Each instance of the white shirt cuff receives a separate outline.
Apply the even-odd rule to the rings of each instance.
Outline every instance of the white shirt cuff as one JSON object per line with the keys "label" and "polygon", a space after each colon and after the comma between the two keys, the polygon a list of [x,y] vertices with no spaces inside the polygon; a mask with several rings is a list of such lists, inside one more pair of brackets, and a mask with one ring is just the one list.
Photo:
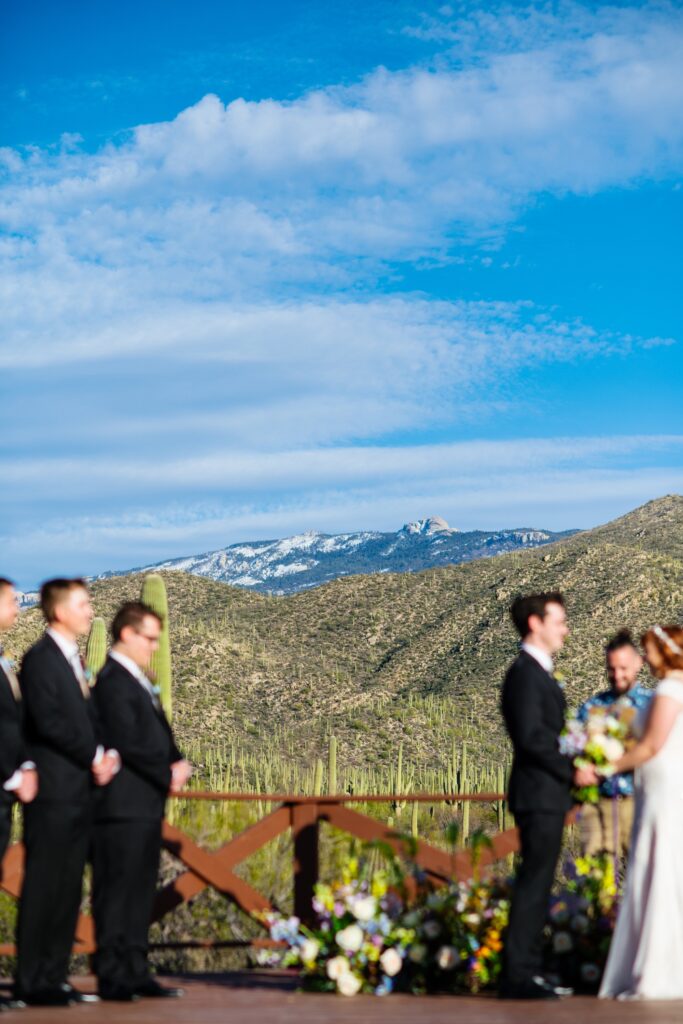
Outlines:
{"label": "white shirt cuff", "polygon": [[115,748],[111,748],[106,751],[106,754],[115,759],[115,766],[113,771],[113,775],[116,775],[121,770],[122,764],[122,760],[120,754]]}
{"label": "white shirt cuff", "polygon": [[104,756],[104,748],[101,744],[96,747],[95,755],[92,762],[92,767],[96,767],[100,763]]}
{"label": "white shirt cuff", "polygon": [[18,768],[13,774],[3,785],[3,790],[10,792],[17,790],[21,784],[23,777],[23,772]]}
{"label": "white shirt cuff", "polygon": [[36,770],[37,766],[33,761],[27,760],[20,765],[20,771],[32,770]]}

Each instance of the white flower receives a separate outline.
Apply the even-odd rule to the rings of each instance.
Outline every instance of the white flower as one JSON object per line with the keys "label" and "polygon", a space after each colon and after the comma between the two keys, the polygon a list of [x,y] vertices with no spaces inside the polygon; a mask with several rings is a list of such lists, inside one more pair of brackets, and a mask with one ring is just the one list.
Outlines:
{"label": "white flower", "polygon": [[385,950],[380,957],[379,962],[383,971],[388,977],[392,977],[399,973],[402,967],[403,962],[401,956],[393,946]]}
{"label": "white flower", "polygon": [[305,963],[312,962],[317,958],[320,948],[320,944],[314,939],[307,938],[302,943],[299,951],[301,960]]}
{"label": "white flower", "polygon": [[620,740],[613,737],[605,737],[602,747],[606,756],[610,762],[617,761],[624,753],[624,747]]}
{"label": "white flower", "polygon": [[360,948],[363,942],[363,930],[356,924],[351,924],[344,929],[338,932],[336,936],[336,942],[342,948],[351,952],[357,952]]}
{"label": "white flower", "polygon": [[359,921],[367,922],[373,918],[376,912],[377,906],[374,896],[367,896],[355,900],[350,906],[350,910]]}
{"label": "white flower", "polygon": [[436,957],[437,963],[440,969],[445,971],[452,970],[459,961],[458,951],[452,946],[442,946],[438,951]]}
{"label": "white flower", "polygon": [[423,927],[423,932],[426,937],[430,939],[436,938],[441,932],[441,927],[437,920],[428,920]]}
{"label": "white flower", "polygon": [[411,961],[418,964],[424,961],[427,951],[426,947],[423,945],[418,943],[413,945],[409,948],[408,955]]}
{"label": "white flower", "polygon": [[341,956],[337,956],[328,960],[326,967],[327,976],[332,980],[337,980],[344,974],[349,972],[350,966],[346,957]]}
{"label": "white flower", "polygon": [[553,949],[558,954],[570,951],[573,947],[573,942],[569,933],[565,931],[558,931],[553,938]]}
{"label": "white flower", "polygon": [[476,926],[480,924],[481,919],[479,914],[475,913],[469,913],[463,916],[463,921],[471,925]]}
{"label": "white flower", "polygon": [[581,979],[588,984],[593,984],[599,980],[601,971],[595,963],[585,963],[581,965],[580,972]]}
{"label": "white flower", "polygon": [[361,989],[361,981],[352,972],[345,972],[340,975],[337,980],[337,989],[340,994],[346,996],[353,996]]}

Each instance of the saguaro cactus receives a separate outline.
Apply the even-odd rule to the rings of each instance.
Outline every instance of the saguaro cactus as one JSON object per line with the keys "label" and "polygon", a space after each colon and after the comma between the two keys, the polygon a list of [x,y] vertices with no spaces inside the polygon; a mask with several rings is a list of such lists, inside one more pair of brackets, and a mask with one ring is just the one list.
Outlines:
{"label": "saguaro cactus", "polygon": [[162,627],[158,648],[153,654],[150,667],[160,691],[160,701],[169,721],[172,716],[172,676],[170,650],[168,604],[166,590],[163,578],[158,574],[150,574],[144,578],[141,596],[142,602],[150,607],[161,617]]}
{"label": "saguaro cactus", "polygon": [[328,794],[332,795],[337,794],[337,741],[336,737],[332,735],[329,740],[328,761]]}
{"label": "saguaro cactus", "polygon": [[91,629],[87,640],[85,660],[90,684],[94,683],[96,677],[105,663],[107,655],[107,634],[104,620],[100,617],[95,617],[92,622]]}

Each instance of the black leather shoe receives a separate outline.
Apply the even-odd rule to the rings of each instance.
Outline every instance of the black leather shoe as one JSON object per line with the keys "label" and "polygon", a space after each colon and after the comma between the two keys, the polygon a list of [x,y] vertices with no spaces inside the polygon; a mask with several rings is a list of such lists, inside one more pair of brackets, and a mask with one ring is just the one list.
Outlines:
{"label": "black leather shoe", "polygon": [[108,990],[100,991],[99,998],[102,1001],[127,1002],[135,1002],[139,1001],[139,996],[128,989],[121,988],[119,989],[114,988]]}
{"label": "black leather shoe", "polygon": [[530,1000],[558,1000],[559,996],[554,991],[551,986],[544,984],[539,984],[534,978],[526,982],[513,984],[509,983],[502,983],[498,994],[500,999]]}
{"label": "black leather shoe", "polygon": [[183,997],[185,993],[182,988],[168,987],[162,986],[155,979],[151,979],[135,989],[136,994],[143,997],[154,998],[179,998]]}
{"label": "black leather shoe", "polygon": [[75,1000],[72,998],[70,993],[60,988],[55,989],[46,989],[31,993],[22,993],[20,999],[29,1006],[42,1006],[63,1007],[75,1005]]}
{"label": "black leather shoe", "polygon": [[66,983],[61,986],[61,990],[67,994],[72,1002],[78,1004],[84,1003],[82,1004],[96,1003],[100,1001],[100,997],[98,995],[89,993],[83,993]]}

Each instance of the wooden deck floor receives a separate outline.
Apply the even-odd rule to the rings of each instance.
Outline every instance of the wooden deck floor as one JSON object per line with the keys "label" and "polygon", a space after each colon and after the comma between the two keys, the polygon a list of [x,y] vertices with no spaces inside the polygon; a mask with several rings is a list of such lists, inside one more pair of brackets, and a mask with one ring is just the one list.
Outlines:
{"label": "wooden deck floor", "polygon": [[[187,995],[181,1000],[143,1000],[132,1005],[105,1003],[61,1009],[29,1008],[2,1016],[7,1021],[15,1019],[22,1024],[48,1024],[61,1021],[67,1024],[185,1024],[340,1024],[496,1024],[633,1024],[679,1024],[683,1018],[683,1003],[615,1003],[582,996],[554,1003],[504,1002],[488,997],[418,997],[398,995],[382,998],[370,996],[344,997],[298,993],[292,979],[265,972],[232,973],[163,979],[184,986]],[[94,991],[93,979],[78,979],[73,982],[84,991]]]}

